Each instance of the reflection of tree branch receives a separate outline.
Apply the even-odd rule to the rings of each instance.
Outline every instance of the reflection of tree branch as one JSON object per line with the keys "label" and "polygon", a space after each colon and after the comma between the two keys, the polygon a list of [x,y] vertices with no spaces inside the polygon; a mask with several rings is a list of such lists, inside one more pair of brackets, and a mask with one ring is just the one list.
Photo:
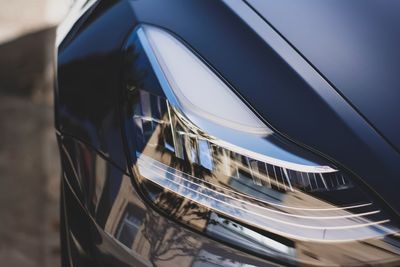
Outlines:
{"label": "reflection of tree branch", "polygon": [[149,212],[146,216],[143,225],[146,227],[141,230],[143,235],[147,239],[150,245],[150,257],[154,265],[158,261],[164,261],[171,260],[177,257],[194,256],[196,249],[196,245],[190,240],[188,235],[180,228],[178,228],[174,225],[153,212]]}

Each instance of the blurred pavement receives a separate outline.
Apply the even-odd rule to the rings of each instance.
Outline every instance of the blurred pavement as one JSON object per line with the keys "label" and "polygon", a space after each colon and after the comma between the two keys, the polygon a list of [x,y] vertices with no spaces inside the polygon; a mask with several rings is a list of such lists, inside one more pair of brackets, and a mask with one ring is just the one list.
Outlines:
{"label": "blurred pavement", "polygon": [[10,1],[0,0],[0,266],[60,266],[59,239],[58,233],[59,223],[58,205],[60,172],[53,120],[52,98],[55,27],[64,16],[71,2],[70,0],[16,0]]}

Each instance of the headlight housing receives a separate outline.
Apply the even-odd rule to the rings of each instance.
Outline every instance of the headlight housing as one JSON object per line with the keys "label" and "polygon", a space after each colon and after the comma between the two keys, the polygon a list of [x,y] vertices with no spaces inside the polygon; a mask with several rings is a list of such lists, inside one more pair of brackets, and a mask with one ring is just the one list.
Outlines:
{"label": "headlight housing", "polygon": [[[300,260],[299,244],[339,244],[351,242],[367,242],[391,238],[395,240],[399,230],[371,194],[351,175],[323,159],[283,139],[267,127],[214,70],[185,45],[166,31],[150,26],[140,26],[133,37],[134,51],[140,50],[144,53],[163,91],[163,95],[159,95],[143,88],[131,87],[132,109],[132,119],[135,136],[127,136],[135,146],[133,170],[136,180],[145,195],[158,209],[185,224],[212,237],[260,254],[274,257],[290,263],[301,262],[314,262],[310,260]],[[388,250],[385,242],[378,246]]]}

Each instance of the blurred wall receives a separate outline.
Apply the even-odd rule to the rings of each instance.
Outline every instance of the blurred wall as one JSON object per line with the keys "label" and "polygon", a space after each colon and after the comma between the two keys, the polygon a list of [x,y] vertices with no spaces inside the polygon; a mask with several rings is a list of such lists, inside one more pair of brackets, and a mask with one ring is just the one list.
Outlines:
{"label": "blurred wall", "polygon": [[54,70],[55,34],[56,25],[62,20],[71,4],[71,0],[0,0],[0,266],[14,267],[55,267],[60,266],[59,225],[59,191],[60,171],[53,119],[52,99]]}
{"label": "blurred wall", "polygon": [[0,0],[0,89],[3,93],[22,96],[22,95],[31,97],[38,101],[42,101],[51,102],[51,86],[53,74],[53,66],[55,27],[63,20],[73,0]]}
{"label": "blurred wall", "polygon": [[26,33],[39,30],[57,24],[62,20],[73,0],[0,0],[0,44],[8,40],[13,39]]}

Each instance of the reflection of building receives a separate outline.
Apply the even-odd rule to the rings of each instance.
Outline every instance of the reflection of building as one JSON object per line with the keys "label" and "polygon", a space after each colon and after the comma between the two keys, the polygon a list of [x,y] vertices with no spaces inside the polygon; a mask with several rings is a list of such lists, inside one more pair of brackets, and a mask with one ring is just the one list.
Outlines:
{"label": "reflection of building", "polygon": [[136,192],[133,192],[131,182],[127,176],[124,176],[121,185],[119,192],[113,204],[107,221],[105,227],[105,231],[109,233],[127,247],[132,248],[140,254],[143,248],[139,246],[134,247],[135,239],[139,243],[144,244],[146,240],[141,240],[140,233],[143,221],[145,217],[145,212],[146,208],[143,204],[141,200],[136,197]]}
{"label": "reflection of building", "polygon": [[135,205],[129,203],[125,210],[125,212],[119,225],[118,230],[115,237],[122,243],[128,247],[132,246],[137,235],[143,222],[143,219],[145,215],[143,210],[139,208]]}
{"label": "reflection of building", "polygon": [[147,209],[134,191],[128,176],[124,176],[119,193],[115,200],[105,227],[106,231],[144,261],[150,260],[158,264],[167,258],[170,265],[173,260],[176,266],[189,266],[193,258],[193,254],[200,246],[199,242],[192,237],[186,235],[186,231],[172,223],[156,213]]}
{"label": "reflection of building", "polygon": [[211,266],[232,267],[252,267],[255,265],[251,265],[231,260],[216,254],[210,251],[205,249],[201,249],[193,262],[193,265],[190,267],[207,267]]}
{"label": "reflection of building", "polygon": [[251,249],[260,253],[272,256],[276,258],[280,255],[284,255],[286,257],[290,257],[294,259],[295,255],[294,242],[286,242],[286,245],[282,240],[278,241],[274,240],[274,239],[256,232],[239,224],[221,217],[215,213],[210,214],[210,223],[208,224],[206,232],[212,236],[220,238],[220,239],[238,244],[248,249],[252,248]]}
{"label": "reflection of building", "polygon": [[[147,192],[156,206],[179,221],[213,237],[274,258],[280,258],[293,263],[299,259],[306,263],[329,263],[349,261],[346,257],[351,257],[351,253],[345,242],[318,244],[311,242],[298,240],[271,233],[270,229],[297,234],[306,231],[325,235],[327,231],[322,232],[318,223],[324,224],[329,218],[337,220],[343,217],[346,222],[353,222],[351,212],[331,204],[301,190],[293,190],[288,174],[282,169],[255,161],[212,144],[204,143],[203,136],[192,134],[196,129],[185,130],[173,121],[168,123],[166,115],[162,112],[153,112],[150,108],[151,98],[147,98],[147,104],[142,106],[142,114],[135,114],[134,119],[140,133],[137,139],[141,145],[137,152],[137,159],[135,169],[142,176],[137,181],[143,185],[152,184]],[[225,261],[204,248],[205,244],[195,239],[196,235],[147,208],[134,190],[128,177],[124,176],[122,182],[105,226],[106,231],[143,259],[162,266],[162,262],[177,266],[203,266],[205,262],[221,265],[228,265]],[[357,251],[366,251],[376,259],[375,253],[383,254],[380,249],[391,251],[388,246],[383,247],[381,242],[377,240],[375,245],[370,240],[351,244],[362,247]],[[247,227],[216,214],[213,210],[222,214],[229,214],[238,221],[255,222],[252,227]],[[317,246],[323,257],[311,254]],[[266,228],[255,228],[269,220]],[[312,185],[311,180],[306,179],[303,184]],[[328,211],[320,217],[319,209]],[[154,184],[159,184],[159,190],[153,190]],[[360,259],[367,258],[368,254],[360,255]],[[234,262],[229,266],[243,266]],[[157,113],[156,119],[149,115]],[[300,227],[302,222],[306,227]]]}
{"label": "reflection of building", "polygon": [[[241,267],[246,266],[250,267],[251,265],[240,263],[240,252],[237,256],[239,261],[235,261],[230,258],[229,261],[224,260],[224,257],[209,250],[207,244],[195,239],[196,235],[176,224],[171,222],[154,212],[146,208],[133,190],[131,183],[128,177],[124,176],[119,193],[111,210],[110,215],[105,227],[106,232],[107,232],[124,245],[137,257],[141,258],[143,262],[147,262],[151,265],[148,259],[158,266],[163,266],[164,261],[169,266],[194,266],[198,267],[214,265],[219,266]],[[182,219],[187,220],[195,220],[190,223],[196,223],[196,216],[189,212],[185,214],[184,210],[188,211],[187,206],[191,204],[187,199],[179,202],[174,202],[179,206],[168,206],[171,212],[178,211],[182,212]],[[204,220],[197,219],[199,228],[209,232],[222,230],[215,228],[215,222],[218,218],[214,216]],[[160,198],[158,201],[158,205],[166,204],[166,201]],[[230,253],[237,254],[233,249]],[[221,231],[221,235],[228,232]],[[236,233],[236,239],[240,236]]]}
{"label": "reflection of building", "polygon": [[[212,264],[219,266],[251,266],[244,264],[240,264],[241,260],[226,263],[222,257],[207,249],[207,243],[196,239],[196,234],[187,230],[163,217],[145,206],[135,191],[128,176],[123,176],[120,188],[106,220],[105,231],[121,243],[138,259],[150,266],[155,264],[162,267],[164,262],[176,266],[193,266],[200,267]],[[155,199],[157,205],[177,216],[186,223],[197,224],[197,227],[212,236],[222,240],[244,244],[247,249],[265,254],[278,256],[284,254],[294,256],[304,262],[317,263],[323,260],[326,264],[340,262],[344,259],[350,260],[354,246],[361,247],[356,251],[364,251],[363,255],[358,255],[358,258],[368,259],[376,258],[380,255],[384,259],[390,259],[390,254],[396,251],[396,247],[391,247],[380,240],[368,240],[356,243],[316,244],[308,242],[297,241],[291,244],[257,232],[228,220],[213,213],[196,220],[197,214],[191,213],[190,201],[184,200],[174,201],[174,197],[166,192]],[[312,255],[318,246],[319,255]],[[360,264],[358,260],[354,260],[354,264]]]}

